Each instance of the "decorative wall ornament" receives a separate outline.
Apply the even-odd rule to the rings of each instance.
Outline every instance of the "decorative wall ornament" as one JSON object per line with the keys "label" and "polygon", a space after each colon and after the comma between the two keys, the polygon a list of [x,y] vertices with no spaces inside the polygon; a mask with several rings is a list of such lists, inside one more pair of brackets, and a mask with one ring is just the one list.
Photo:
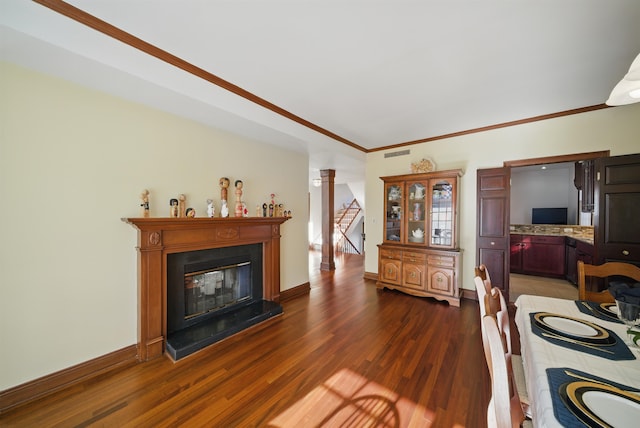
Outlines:
{"label": "decorative wall ornament", "polygon": [[161,240],[161,236],[159,232],[152,232],[149,236],[149,244],[153,246],[156,246],[160,244]]}
{"label": "decorative wall ornament", "polygon": [[424,158],[416,162],[411,162],[411,173],[425,173],[429,172],[434,171],[436,167],[434,163],[430,158]]}

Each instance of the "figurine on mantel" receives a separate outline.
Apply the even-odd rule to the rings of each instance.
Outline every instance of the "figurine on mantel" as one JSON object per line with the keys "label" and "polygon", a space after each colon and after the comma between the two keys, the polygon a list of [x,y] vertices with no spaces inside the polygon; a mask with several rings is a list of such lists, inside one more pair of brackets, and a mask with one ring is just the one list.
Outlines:
{"label": "figurine on mantel", "polygon": [[226,176],[219,179],[219,183],[221,190],[221,205],[220,216],[224,218],[228,217],[229,215],[228,203],[227,202],[228,188],[230,184],[230,180]]}
{"label": "figurine on mantel", "polygon": [[229,216],[229,211],[228,207],[227,202],[226,200],[222,200],[221,203],[220,217],[221,217],[225,218]]}
{"label": "figurine on mantel", "polygon": [[173,198],[171,199],[170,200],[170,213],[169,217],[173,218],[177,218],[178,216],[178,199]]}
{"label": "figurine on mantel", "polygon": [[235,183],[235,189],[236,187],[235,194],[236,198],[235,207],[235,216],[238,217],[243,217],[244,207],[243,208],[242,198],[242,194],[243,182],[240,180],[236,180]]}
{"label": "figurine on mantel", "polygon": [[193,208],[189,207],[190,208],[187,208],[185,212],[185,216],[188,218],[195,218],[196,214],[196,212]]}
{"label": "figurine on mantel", "polygon": [[214,204],[212,199],[207,199],[207,215],[210,219],[211,218],[215,217],[215,209]]}
{"label": "figurine on mantel", "polygon": [[228,188],[230,184],[230,180],[226,177],[222,177],[219,181],[219,185],[221,189],[221,200],[227,201]]}
{"label": "figurine on mantel", "polygon": [[140,205],[142,208],[141,212],[141,216],[144,218],[148,218],[149,216],[149,191],[146,189],[144,189],[141,194],[140,198],[141,198],[142,202]]}
{"label": "figurine on mantel", "polygon": [[180,194],[178,198],[179,201],[178,206],[179,217],[185,217],[186,215],[186,197],[184,194]]}

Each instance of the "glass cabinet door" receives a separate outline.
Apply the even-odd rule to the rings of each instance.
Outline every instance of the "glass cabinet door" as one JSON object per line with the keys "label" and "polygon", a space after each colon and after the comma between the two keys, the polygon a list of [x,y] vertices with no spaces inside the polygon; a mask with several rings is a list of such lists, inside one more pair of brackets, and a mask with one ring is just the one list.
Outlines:
{"label": "glass cabinet door", "polygon": [[408,194],[406,210],[408,214],[407,221],[407,242],[424,245],[426,241],[428,232],[426,227],[427,209],[427,181],[413,181],[407,183],[407,192]]}
{"label": "glass cabinet door", "polygon": [[403,207],[403,187],[402,183],[387,183],[385,186],[385,211],[386,219],[385,217],[384,240],[386,241],[397,242],[401,241],[402,233]]}
{"label": "glass cabinet door", "polygon": [[454,197],[454,187],[451,181],[445,180],[432,180],[430,183],[430,230],[430,246],[452,247],[454,245],[455,207],[453,203]]}

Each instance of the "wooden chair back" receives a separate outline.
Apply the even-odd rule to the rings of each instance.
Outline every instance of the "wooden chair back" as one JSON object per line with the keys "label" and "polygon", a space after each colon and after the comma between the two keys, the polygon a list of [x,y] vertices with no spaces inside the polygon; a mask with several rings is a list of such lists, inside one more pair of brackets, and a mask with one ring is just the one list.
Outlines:
{"label": "wooden chair back", "polygon": [[480,314],[481,318],[488,313],[495,314],[500,309],[498,301],[497,304],[494,297],[487,297],[493,289],[489,273],[485,265],[483,264],[475,267],[475,274],[474,281],[476,288],[478,300],[480,307]]}
{"label": "wooden chair back", "polygon": [[483,264],[479,264],[481,265],[475,267],[475,276],[479,276],[483,281],[487,281],[491,282],[491,280],[487,267]]}
{"label": "wooden chair back", "polygon": [[587,300],[600,303],[606,303],[615,301],[612,295],[606,290],[598,292],[592,291],[587,289],[587,277],[591,277],[604,278],[614,276],[623,276],[632,279],[637,282],[640,282],[640,268],[632,264],[620,262],[608,262],[601,265],[594,265],[586,264],[582,261],[578,261],[577,270],[578,268],[578,288],[580,300]]}
{"label": "wooden chair back", "polygon": [[487,411],[487,426],[492,427],[504,428],[513,427],[519,427],[525,418],[519,396],[514,389],[513,372],[510,361],[507,357],[506,344],[507,339],[500,331],[496,317],[487,315],[482,318],[484,332],[483,339],[483,345],[491,379],[491,398]]}
{"label": "wooden chair back", "polygon": [[491,288],[491,284],[489,282],[485,281],[479,276],[475,276],[474,279],[478,300],[480,308],[480,314],[481,318],[487,314],[486,307],[486,297],[490,292]]}

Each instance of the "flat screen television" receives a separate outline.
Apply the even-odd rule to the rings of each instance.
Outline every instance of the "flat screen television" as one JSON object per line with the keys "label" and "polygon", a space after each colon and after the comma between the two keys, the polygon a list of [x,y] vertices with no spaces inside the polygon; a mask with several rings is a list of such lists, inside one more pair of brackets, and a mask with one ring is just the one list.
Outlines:
{"label": "flat screen television", "polygon": [[532,224],[558,224],[567,225],[567,208],[532,208]]}

